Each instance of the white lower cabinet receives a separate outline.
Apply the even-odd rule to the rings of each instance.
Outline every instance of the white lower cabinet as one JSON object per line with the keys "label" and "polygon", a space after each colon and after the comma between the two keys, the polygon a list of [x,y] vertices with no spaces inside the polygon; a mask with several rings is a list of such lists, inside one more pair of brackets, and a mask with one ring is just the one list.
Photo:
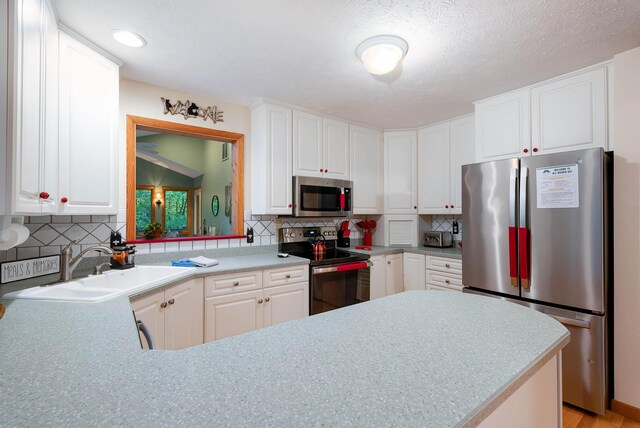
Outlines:
{"label": "white lower cabinet", "polygon": [[369,259],[372,264],[370,268],[370,300],[386,296],[387,295],[386,286],[386,256],[374,256]]}
{"label": "white lower cabinet", "polygon": [[[187,281],[138,299],[134,299],[131,305],[137,320],[142,321],[149,330],[154,341],[155,349],[162,350],[169,350],[182,349],[203,343],[203,280],[200,278]],[[140,336],[144,348],[148,350],[148,343],[141,333]]]}
{"label": "white lower cabinet", "polygon": [[404,290],[425,290],[425,255],[408,253],[403,253],[403,266]]}
{"label": "white lower cabinet", "polygon": [[404,291],[403,276],[403,254],[393,254],[386,256],[386,269],[385,273],[386,285],[386,294],[389,295]]}
{"label": "white lower cabinet", "polygon": [[[256,330],[261,328],[305,317],[309,315],[309,297],[308,268],[306,265],[260,271],[247,272],[206,278],[204,313],[204,341],[208,342]],[[253,291],[241,291],[250,289]]]}
{"label": "white lower cabinet", "polygon": [[427,255],[425,260],[426,262],[425,279],[426,289],[439,290],[462,291],[463,287],[462,280],[462,260],[443,257],[429,256]]}

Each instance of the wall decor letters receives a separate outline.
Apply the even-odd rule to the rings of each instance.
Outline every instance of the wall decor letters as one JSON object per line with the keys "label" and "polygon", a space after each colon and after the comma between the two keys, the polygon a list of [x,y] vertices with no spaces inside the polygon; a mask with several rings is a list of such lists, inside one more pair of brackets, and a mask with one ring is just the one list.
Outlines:
{"label": "wall decor letters", "polygon": [[170,100],[163,97],[161,98],[164,108],[164,114],[183,115],[185,120],[191,117],[199,117],[206,121],[209,117],[214,124],[218,122],[224,122],[223,117],[223,111],[219,110],[217,106],[211,106],[204,108],[198,106],[189,100],[183,102],[179,100],[172,104]]}

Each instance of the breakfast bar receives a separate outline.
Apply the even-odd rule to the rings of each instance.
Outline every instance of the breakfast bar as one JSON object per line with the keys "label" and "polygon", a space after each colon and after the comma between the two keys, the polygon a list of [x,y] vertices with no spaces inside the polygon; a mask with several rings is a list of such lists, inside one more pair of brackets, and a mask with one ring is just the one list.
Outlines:
{"label": "breakfast bar", "polygon": [[179,351],[142,351],[126,295],[95,304],[48,302],[33,300],[3,300],[8,310],[0,325],[1,400],[0,419],[9,426],[79,425],[202,426],[476,426],[505,417],[510,401],[527,388],[538,388],[534,401],[517,409],[523,419],[532,408],[537,418],[560,418],[558,353],[569,342],[569,333],[560,323],[533,310],[503,301],[459,293],[431,291],[410,291]]}

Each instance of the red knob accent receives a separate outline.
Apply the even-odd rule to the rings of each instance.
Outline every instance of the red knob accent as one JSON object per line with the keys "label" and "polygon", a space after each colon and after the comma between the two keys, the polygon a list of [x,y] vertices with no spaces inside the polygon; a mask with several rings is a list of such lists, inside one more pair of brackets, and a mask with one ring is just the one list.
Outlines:
{"label": "red knob accent", "polygon": [[324,172],[324,170],[322,169],[320,169],[320,172]]}
{"label": "red knob accent", "polygon": [[538,152],[538,148],[536,147],[534,147],[533,150],[533,152]]}
{"label": "red knob accent", "polygon": [[292,206],[292,204],[288,204],[288,207],[291,208]]}
{"label": "red knob accent", "polygon": [[61,203],[66,203],[68,202],[68,198],[66,197],[62,197],[61,199]]}
{"label": "red knob accent", "polygon": [[41,199],[47,199],[49,198],[49,194],[46,192],[41,192],[39,196],[40,196]]}
{"label": "red knob accent", "polygon": [[445,205],[445,208],[449,208],[449,205]]}
{"label": "red knob accent", "polygon": [[524,153],[528,153],[529,150],[526,148],[524,149],[523,150]]}

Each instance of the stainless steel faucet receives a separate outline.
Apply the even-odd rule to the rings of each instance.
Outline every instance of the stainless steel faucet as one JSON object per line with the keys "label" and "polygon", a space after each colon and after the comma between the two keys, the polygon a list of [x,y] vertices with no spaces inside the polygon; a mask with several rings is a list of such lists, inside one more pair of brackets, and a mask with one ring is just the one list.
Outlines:
{"label": "stainless steel faucet", "polygon": [[93,251],[97,251],[104,254],[110,255],[114,254],[112,249],[108,246],[100,245],[93,246],[84,250],[74,258],[73,256],[71,247],[79,241],[73,241],[65,247],[61,252],[61,270],[59,283],[60,282],[68,281],[72,279],[72,274],[82,258],[89,252]]}

